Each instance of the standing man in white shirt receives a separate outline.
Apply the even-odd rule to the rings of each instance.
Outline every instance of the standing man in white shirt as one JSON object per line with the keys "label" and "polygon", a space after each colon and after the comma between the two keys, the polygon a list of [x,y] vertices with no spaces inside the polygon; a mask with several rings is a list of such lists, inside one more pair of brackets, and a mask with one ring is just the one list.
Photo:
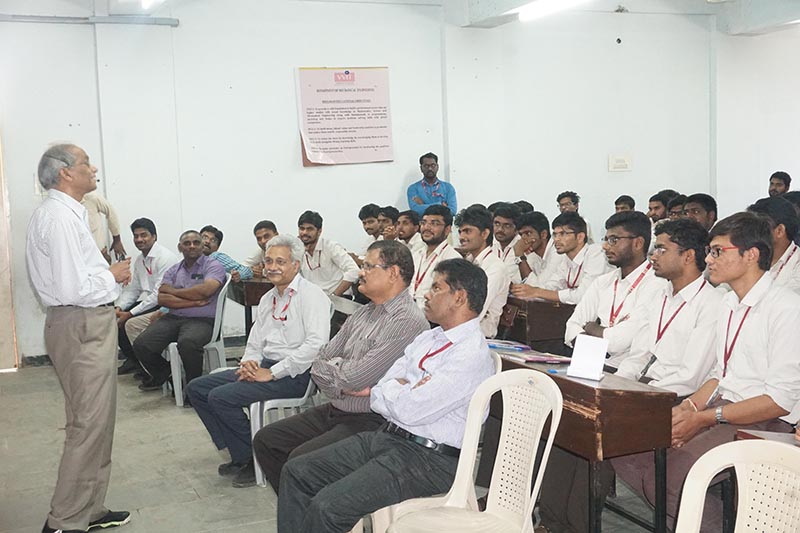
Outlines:
{"label": "standing man in white shirt", "polygon": [[116,309],[118,329],[118,344],[126,359],[116,372],[121,375],[142,370],[134,354],[125,326],[130,319],[137,316],[143,317],[159,309],[158,298],[158,288],[167,269],[179,261],[178,256],[157,242],[156,225],[148,218],[138,218],[131,225],[134,244],[141,254],[134,260],[132,280],[123,290],[116,303]]}
{"label": "standing man in white shirt", "polygon": [[44,337],[47,350],[63,390],[66,407],[65,443],[50,512],[42,529],[43,533],[62,531],[86,531],[91,528],[122,525],[131,519],[127,511],[111,512],[104,506],[111,466],[111,455],[116,409],[116,323],[113,303],[120,293],[120,284],[127,284],[131,279],[130,260],[126,259],[109,266],[101,254],[90,233],[86,209],[80,203],[85,194],[96,189],[96,170],[84,150],[74,144],[53,145],[43,154],[38,167],[39,182],[49,195],[34,212],[28,227],[26,254],[29,275],[40,300],[47,308]]}
{"label": "standing man in white shirt", "polygon": [[480,318],[481,330],[487,338],[492,338],[497,334],[498,324],[507,299],[510,282],[508,271],[505,264],[493,252],[491,245],[492,238],[493,218],[491,212],[479,206],[470,206],[459,213],[455,219],[455,223],[458,228],[461,250],[466,254],[466,259],[478,266],[486,273],[488,280],[486,300]]}
{"label": "standing man in white shirt", "polygon": [[358,278],[359,274],[359,268],[351,257],[340,244],[321,237],[322,233],[323,219],[319,213],[312,211],[306,211],[298,218],[298,235],[305,247],[305,252],[301,265],[301,273],[305,279],[319,286],[326,294],[331,295],[341,296],[347,292]]}
{"label": "standing man in white shirt", "polygon": [[797,212],[792,204],[780,195],[758,200],[755,204],[748,207],[748,211],[766,216],[772,222],[773,250],[773,256],[770,270],[770,274],[777,285],[786,287],[795,291],[800,291],[800,253],[798,253],[798,246],[794,241],[800,228]]}
{"label": "standing man in white shirt", "polygon": [[665,286],[665,282],[655,277],[647,257],[651,235],[650,221],[642,212],[628,212],[614,213],[606,222],[606,234],[603,240],[603,247],[609,264],[617,268],[594,280],[568,320],[565,332],[565,343],[571,346],[579,333],[604,338],[609,340],[607,366],[615,368],[628,356],[633,339],[646,321],[648,310]]}
{"label": "standing man in white shirt", "polygon": [[515,252],[515,247],[521,238],[518,233],[520,213],[519,208],[513,204],[502,202],[495,206],[493,213],[493,235],[492,250],[505,265],[512,283],[521,283],[522,279],[519,266],[520,260]]}
{"label": "standing man in white shirt", "polygon": [[278,230],[274,222],[267,220],[261,220],[254,226],[253,233],[258,245],[258,250],[249,256],[243,263],[244,266],[250,267],[253,272],[254,278],[265,277],[263,271],[263,264],[265,257],[266,246],[270,239],[271,239],[279,234]]}
{"label": "standing man in white shirt", "polygon": [[278,533],[321,533],[349,531],[362,517],[382,508],[410,498],[430,496],[446,492],[453,482],[464,435],[466,415],[471,397],[479,385],[494,374],[493,363],[479,324],[479,314],[484,306],[487,282],[484,271],[462,259],[442,261],[436,267],[433,284],[426,298],[425,315],[428,320],[441,326],[418,335],[377,384],[358,393],[370,397],[371,409],[387,421],[381,430],[360,433],[287,462],[281,476],[278,506]]}
{"label": "standing man in white shirt", "polygon": [[425,296],[428,292],[433,282],[433,273],[438,263],[444,260],[461,258],[460,254],[449,244],[453,215],[448,207],[441,205],[433,205],[426,208],[420,224],[421,232],[421,237],[427,248],[423,251],[418,251],[414,256],[414,264],[415,270],[413,280],[409,287],[411,293],[420,309],[424,311],[425,301]]}
{"label": "standing man in white shirt", "polygon": [[555,218],[552,223],[552,237],[556,252],[563,257],[556,268],[551,269],[546,277],[543,272],[537,279],[529,279],[525,284],[512,285],[511,292],[514,296],[526,298],[539,298],[547,301],[571,304],[578,304],[594,279],[610,270],[602,246],[586,244],[586,222],[575,212],[565,212]]}
{"label": "standing man in white shirt", "polygon": [[280,398],[302,397],[307,388],[310,377],[309,370],[321,347],[328,341],[330,326],[330,301],[321,288],[298,275],[305,251],[301,242],[296,237],[284,235],[274,237],[267,245],[265,263],[267,278],[275,286],[261,298],[255,322],[238,369],[231,369],[193,379],[187,386],[187,394],[218,450],[227,448],[232,460],[218,468],[220,475],[234,475],[233,487],[247,487],[256,484],[249,420],[242,408],[254,402]]}
{"label": "standing man in white shirt", "polygon": [[[746,428],[790,433],[797,415],[786,418],[800,399],[800,368],[797,362],[797,348],[800,344],[800,295],[775,285],[768,272],[772,255],[770,223],[763,218],[751,213],[737,213],[718,222],[710,233],[711,241],[707,258],[709,281],[714,284],[727,283],[732,289],[723,298],[717,321],[716,361],[711,378],[672,411],[672,448],[667,451],[667,505],[668,527],[673,530],[682,485],[691,466],[707,451],[723,443],[733,441],[738,429]],[[655,490],[655,476],[651,453],[643,453],[611,460],[617,474],[652,504]],[[722,510],[719,496],[706,497],[702,527],[702,531],[720,531]]]}

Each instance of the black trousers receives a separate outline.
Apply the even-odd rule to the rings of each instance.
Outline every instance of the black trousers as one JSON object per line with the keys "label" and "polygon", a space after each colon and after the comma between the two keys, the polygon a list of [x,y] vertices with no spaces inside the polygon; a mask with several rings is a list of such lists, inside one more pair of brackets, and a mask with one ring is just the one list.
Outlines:
{"label": "black trousers", "polygon": [[[127,359],[137,360],[125,328],[124,324],[118,326],[118,344],[119,348]],[[142,316],[156,311],[160,307],[155,307],[148,309],[136,316]],[[122,311],[129,311],[141,302],[136,302]]]}
{"label": "black trousers", "polygon": [[137,337],[133,344],[134,352],[138,360],[155,381],[165,382],[170,374],[170,364],[161,355],[164,349],[172,342],[177,342],[178,351],[182,361],[187,383],[202,375],[203,365],[204,347],[211,339],[211,335],[213,330],[214,318],[190,318],[178,317],[167,314],[149,326]]}

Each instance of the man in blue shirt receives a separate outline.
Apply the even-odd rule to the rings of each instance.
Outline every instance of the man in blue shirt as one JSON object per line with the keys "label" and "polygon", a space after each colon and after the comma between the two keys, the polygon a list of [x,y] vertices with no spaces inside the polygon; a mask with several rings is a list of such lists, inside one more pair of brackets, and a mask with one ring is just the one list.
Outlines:
{"label": "man in blue shirt", "polygon": [[408,203],[410,208],[422,216],[427,208],[433,205],[443,205],[449,208],[454,216],[457,212],[457,203],[455,189],[450,183],[441,181],[437,178],[438,167],[438,156],[430,152],[420,157],[420,168],[423,174],[423,179],[410,185],[407,190]]}

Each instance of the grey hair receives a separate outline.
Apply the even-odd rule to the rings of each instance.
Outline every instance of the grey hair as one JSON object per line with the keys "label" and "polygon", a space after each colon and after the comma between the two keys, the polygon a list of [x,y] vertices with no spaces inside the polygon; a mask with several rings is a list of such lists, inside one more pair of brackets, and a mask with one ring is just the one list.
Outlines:
{"label": "grey hair", "polygon": [[280,246],[286,247],[290,249],[291,257],[292,261],[301,262],[305,252],[305,247],[298,237],[287,234],[279,234],[268,241],[265,252],[273,247]]}
{"label": "grey hair", "polygon": [[66,168],[74,166],[77,161],[77,157],[74,152],[77,147],[71,144],[56,144],[47,149],[41,158],[38,167],[38,177],[41,185],[45,190],[49,190],[57,185],[59,180],[59,173],[62,168]]}

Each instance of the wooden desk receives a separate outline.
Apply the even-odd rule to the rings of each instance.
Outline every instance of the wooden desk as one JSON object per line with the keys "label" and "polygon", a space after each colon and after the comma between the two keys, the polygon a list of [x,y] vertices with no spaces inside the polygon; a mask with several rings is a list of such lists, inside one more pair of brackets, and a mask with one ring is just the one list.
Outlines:
{"label": "wooden desk", "polygon": [[[555,381],[563,396],[563,408],[561,420],[555,439],[556,445],[589,461],[589,523],[591,532],[600,532],[602,504],[598,495],[600,465],[604,459],[654,450],[657,485],[656,490],[655,532],[666,532],[666,450],[671,444],[671,410],[676,400],[675,393],[608,374],[599,382],[575,378],[566,377],[566,365],[524,364],[503,360],[503,369],[530,368],[547,373]],[[486,427],[478,484],[489,484],[502,417],[502,400],[500,394],[494,394]],[[547,371],[556,370],[556,375]],[[484,464],[484,456],[488,462]]]}
{"label": "wooden desk", "polygon": [[253,324],[252,311],[252,306],[258,306],[261,297],[269,291],[274,285],[264,278],[253,278],[253,279],[237,282],[231,282],[228,291],[228,298],[244,306],[245,319],[245,329],[246,337],[248,337]]}
{"label": "wooden desk", "polygon": [[575,305],[548,302],[539,300],[520,298],[513,296],[509,296],[503,314],[504,325],[511,327],[504,337],[527,344],[539,351],[564,354],[564,336],[566,323],[574,311]]}

